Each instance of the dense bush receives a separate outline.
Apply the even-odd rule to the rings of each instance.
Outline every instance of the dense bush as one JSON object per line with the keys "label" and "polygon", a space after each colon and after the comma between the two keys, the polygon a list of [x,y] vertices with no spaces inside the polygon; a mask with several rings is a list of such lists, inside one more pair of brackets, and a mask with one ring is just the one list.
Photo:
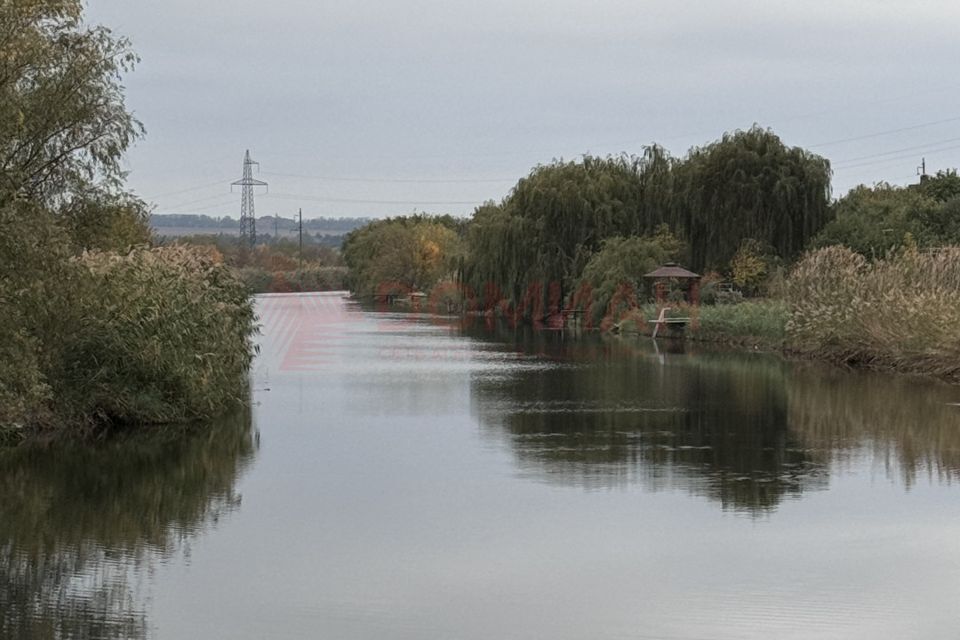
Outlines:
{"label": "dense bush", "polygon": [[[99,251],[72,258],[56,250],[56,246],[31,250],[31,242],[20,242],[21,269],[12,269],[9,255],[0,245],[0,270],[17,276],[3,279],[0,293],[5,321],[0,329],[0,430],[8,437],[32,428],[71,430],[110,424],[155,423],[211,417],[244,396],[245,380],[252,353],[251,336],[256,318],[244,284],[202,250],[184,248],[140,249],[124,255]],[[36,263],[46,270],[30,268],[32,253],[46,258]],[[57,227],[51,223],[48,236],[57,236]]]}
{"label": "dense bush", "polygon": [[937,202],[916,189],[907,189],[881,184],[874,187],[858,186],[833,205],[834,218],[813,241],[813,247],[819,248],[841,244],[869,258],[881,257],[910,239],[935,244],[938,240],[929,236],[922,221],[934,217],[939,206]]}
{"label": "dense bush", "polygon": [[312,267],[287,273],[286,277],[296,291],[343,291],[347,289],[347,271],[345,267]]}
{"label": "dense bush", "polygon": [[960,380],[960,247],[925,253],[909,247],[884,259],[871,262],[846,247],[831,247],[808,254],[793,270],[787,284],[787,294],[792,313],[788,328],[789,343],[801,352],[845,363],[927,373]]}
{"label": "dense bush", "polygon": [[274,280],[274,273],[265,269],[254,267],[242,267],[235,270],[236,275],[244,284],[251,293],[262,293],[273,292],[272,287]]}
{"label": "dense bush", "polygon": [[57,348],[60,367],[51,373],[58,389],[58,413],[75,421],[91,420],[130,423],[167,422],[215,415],[231,402],[241,399],[252,352],[250,338],[255,314],[245,286],[226,269],[202,251],[181,247],[136,251],[124,256],[110,253],[88,253],[77,259],[77,289],[73,293],[76,328]]}
{"label": "dense bush", "polygon": [[52,392],[43,373],[44,366],[38,336],[49,331],[57,317],[55,300],[67,281],[68,236],[54,224],[52,216],[42,208],[20,202],[0,207],[0,431],[8,432],[29,422],[48,419],[47,401]]}
{"label": "dense bush", "polygon": [[[469,230],[464,275],[467,284],[480,294],[486,307],[523,305],[533,293],[544,298],[538,308],[548,308],[555,289],[565,301],[576,291],[588,264],[610,238],[629,238],[649,235],[664,224],[686,244],[683,255],[675,258],[697,270],[705,268],[724,270],[737,255],[736,276],[743,278],[745,287],[759,293],[774,262],[797,256],[829,219],[830,167],[826,159],[799,148],[786,146],[774,133],[758,127],[725,135],[721,140],[691,151],[684,159],[673,159],[659,146],[648,147],[642,156],[585,157],[573,162],[558,161],[533,168],[501,203],[488,202],[476,210]],[[742,251],[745,241],[752,243],[749,252]]]}

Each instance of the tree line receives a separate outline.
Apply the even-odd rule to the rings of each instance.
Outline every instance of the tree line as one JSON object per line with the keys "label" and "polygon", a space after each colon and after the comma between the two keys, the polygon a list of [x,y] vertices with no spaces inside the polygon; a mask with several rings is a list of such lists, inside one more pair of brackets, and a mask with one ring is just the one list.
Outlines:
{"label": "tree line", "polygon": [[[677,159],[656,144],[645,148],[641,154],[561,160],[534,167],[501,201],[488,201],[476,209],[470,219],[453,221],[421,215],[378,221],[349,234],[344,249],[354,288],[370,295],[381,282],[400,283],[409,290],[456,286],[478,311],[505,308],[529,310],[574,305],[589,293],[595,315],[615,298],[617,285],[627,281],[643,295],[642,275],[666,261],[677,261],[709,277],[708,283],[728,279],[749,296],[767,292],[770,281],[808,250],[839,243],[871,257],[881,257],[906,243],[926,247],[960,243],[960,180],[955,171],[942,172],[908,188],[883,184],[858,187],[837,200],[832,200],[830,160],[802,148],[788,146],[772,131],[756,126],[747,130],[732,132]],[[439,223],[450,230],[449,240],[428,279],[415,274],[416,234],[405,236],[401,230]]]}

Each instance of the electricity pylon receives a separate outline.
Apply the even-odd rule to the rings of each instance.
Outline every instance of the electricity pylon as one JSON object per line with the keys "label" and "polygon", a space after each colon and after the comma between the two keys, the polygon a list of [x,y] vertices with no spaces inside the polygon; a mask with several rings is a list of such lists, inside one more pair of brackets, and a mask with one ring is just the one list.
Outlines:
{"label": "electricity pylon", "polygon": [[256,241],[256,224],[254,200],[254,188],[258,186],[268,187],[268,183],[253,178],[253,165],[257,165],[259,170],[259,163],[251,159],[249,150],[247,150],[244,158],[242,179],[231,183],[231,192],[233,186],[242,186],[242,197],[240,221],[240,239],[241,245],[246,244],[252,248]]}

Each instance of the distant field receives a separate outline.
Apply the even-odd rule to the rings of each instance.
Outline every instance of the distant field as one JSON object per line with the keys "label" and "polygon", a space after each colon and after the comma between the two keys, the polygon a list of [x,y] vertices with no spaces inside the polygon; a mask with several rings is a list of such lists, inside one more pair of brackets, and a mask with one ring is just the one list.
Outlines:
{"label": "distant field", "polygon": [[[153,214],[150,221],[151,226],[157,235],[173,238],[194,235],[208,235],[239,236],[240,229],[239,221],[231,218],[216,218],[204,215],[186,214]],[[315,238],[319,236],[321,244],[338,247],[347,233],[370,222],[370,218],[313,218],[303,220],[303,229],[304,237]],[[298,238],[299,220],[269,216],[260,216],[256,226],[259,237]]]}
{"label": "distant field", "polygon": [[[176,237],[194,235],[216,235],[239,236],[239,228],[203,227],[185,227],[152,225],[154,232],[161,236]],[[317,229],[304,230],[304,234],[331,236],[344,236],[344,231]],[[276,236],[283,238],[298,238],[298,231],[280,228]],[[257,229],[258,235],[275,235],[273,226],[263,227],[258,225]]]}

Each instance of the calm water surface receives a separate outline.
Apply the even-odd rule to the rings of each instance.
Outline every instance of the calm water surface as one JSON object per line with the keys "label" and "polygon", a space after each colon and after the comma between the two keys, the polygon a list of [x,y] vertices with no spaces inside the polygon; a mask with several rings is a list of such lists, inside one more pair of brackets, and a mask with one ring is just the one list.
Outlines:
{"label": "calm water surface", "polygon": [[960,638],[960,389],[923,381],[840,371],[759,354],[718,353],[633,339],[568,338],[556,333],[500,332],[447,319],[365,312],[336,295],[268,296],[258,301],[265,329],[252,378],[253,409],[191,435],[133,438],[96,447],[62,446],[0,453],[0,637],[13,638],[613,639],[658,640]]}

